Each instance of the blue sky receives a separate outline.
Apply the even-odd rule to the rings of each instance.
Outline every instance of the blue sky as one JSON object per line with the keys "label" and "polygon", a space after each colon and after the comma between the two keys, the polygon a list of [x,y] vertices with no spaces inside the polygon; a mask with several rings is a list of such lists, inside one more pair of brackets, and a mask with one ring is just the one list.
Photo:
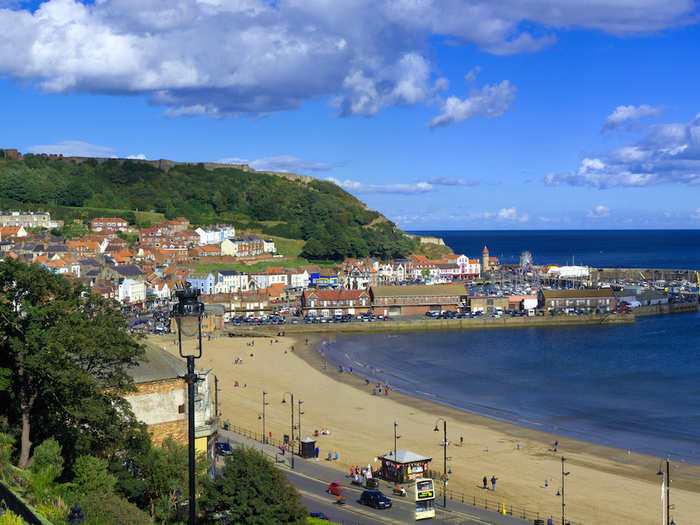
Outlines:
{"label": "blue sky", "polygon": [[695,0],[470,0],[170,0],[30,1],[0,0],[0,146],[30,152],[248,163],[257,169],[298,172],[334,181],[407,229],[700,228],[700,10]]}

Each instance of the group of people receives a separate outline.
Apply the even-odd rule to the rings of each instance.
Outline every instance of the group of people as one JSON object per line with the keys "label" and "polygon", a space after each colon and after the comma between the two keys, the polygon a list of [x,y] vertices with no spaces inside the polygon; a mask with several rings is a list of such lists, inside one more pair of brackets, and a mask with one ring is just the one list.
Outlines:
{"label": "group of people", "polygon": [[[497,479],[493,474],[491,478],[490,480],[492,489],[490,490],[495,491],[495,487]],[[488,483],[489,481],[486,475],[485,475],[482,480],[483,484],[483,489],[488,490]]]}
{"label": "group of people", "polygon": [[[381,395],[383,391],[385,396],[388,396],[388,391],[389,393],[390,388],[389,384],[384,384],[384,385],[380,382],[378,382],[376,386],[372,388],[372,395]],[[368,381],[366,381],[366,384],[368,384]]]}

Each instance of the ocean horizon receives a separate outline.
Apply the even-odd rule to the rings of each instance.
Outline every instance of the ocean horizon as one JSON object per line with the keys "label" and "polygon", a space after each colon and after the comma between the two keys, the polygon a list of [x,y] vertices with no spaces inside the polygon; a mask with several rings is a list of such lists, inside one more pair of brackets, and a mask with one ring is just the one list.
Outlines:
{"label": "ocean horizon", "polygon": [[594,267],[629,268],[688,269],[700,270],[700,229],[650,230],[440,230],[408,231],[412,234],[440,237],[456,253],[463,253],[473,258],[480,258],[483,247],[487,246],[491,256],[498,257],[503,264],[518,264],[522,252],[528,251],[532,254],[534,264],[573,264]]}

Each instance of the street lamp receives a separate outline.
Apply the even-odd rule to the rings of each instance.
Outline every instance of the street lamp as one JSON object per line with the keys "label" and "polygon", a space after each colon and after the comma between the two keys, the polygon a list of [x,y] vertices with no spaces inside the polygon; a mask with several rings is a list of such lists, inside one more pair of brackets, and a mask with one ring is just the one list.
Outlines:
{"label": "street lamp", "polygon": [[564,464],[567,458],[563,457],[561,459],[562,469],[561,492],[561,494],[557,491],[557,495],[560,495],[562,499],[562,525],[565,525],[565,476],[569,476],[570,472],[564,472]]}
{"label": "street lamp", "polygon": [[398,435],[397,434],[397,430],[398,424],[395,420],[394,425],[394,455],[393,459],[397,466],[395,475],[395,479],[394,482],[398,484],[398,470],[397,449],[397,441],[402,436]]}
{"label": "street lamp", "polygon": [[269,403],[266,402],[266,400],[267,392],[263,391],[262,396],[262,427],[263,425],[262,432],[262,442],[264,445],[267,441],[266,428],[266,421],[265,417],[266,413],[265,408]]}
{"label": "street lamp", "polygon": [[290,439],[291,439],[290,447],[291,457],[291,468],[294,469],[294,456],[295,454],[293,449],[294,435],[294,397],[293,393],[289,392],[283,392],[282,404],[286,404],[286,395],[289,394],[291,401],[290,407],[291,419]]}
{"label": "street lamp", "polygon": [[447,453],[446,455],[447,447],[447,421],[443,418],[437,418],[434,429],[435,432],[439,432],[438,424],[441,420],[443,423],[443,433],[444,431],[442,447],[443,445],[443,507],[446,508],[446,497],[447,475]]}
{"label": "street lamp", "polygon": [[[201,322],[204,306],[198,299],[200,293],[199,289],[191,288],[188,282],[185,287],[175,291],[178,303],[174,305],[171,314],[176,321],[178,334],[179,350],[179,355],[187,360],[187,373],[184,378],[188,386],[188,433],[189,455],[189,525],[195,525],[196,504],[195,499],[195,429],[194,406],[195,384],[198,378],[194,366],[194,360],[200,358],[202,354]],[[183,332],[186,337],[198,336],[198,344],[192,353],[183,354],[182,341]]]}
{"label": "street lamp", "polygon": [[674,521],[670,517],[671,504],[670,503],[670,461],[666,458],[665,463],[665,473],[662,467],[663,461],[660,463],[657,475],[662,476],[662,501],[665,501],[665,505],[662,509],[662,521],[663,525],[674,525]]}
{"label": "street lamp", "polygon": [[303,403],[303,401],[299,399],[298,404],[298,421],[299,421],[298,425],[299,447],[299,455],[301,456],[302,452],[301,448],[302,434],[302,421],[301,417],[304,413],[302,410],[301,406]]}

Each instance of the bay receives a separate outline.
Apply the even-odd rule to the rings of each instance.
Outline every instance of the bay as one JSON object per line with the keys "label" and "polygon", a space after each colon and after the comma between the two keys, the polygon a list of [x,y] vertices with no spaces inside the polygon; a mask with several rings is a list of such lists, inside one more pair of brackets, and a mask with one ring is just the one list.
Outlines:
{"label": "bay", "polygon": [[[552,327],[411,333],[342,335],[325,345],[327,358],[373,380],[385,382],[406,393],[490,417],[599,444],[700,464],[700,312],[640,318],[634,324],[613,326]],[[602,231],[436,231],[416,233],[441,237],[456,252],[479,258],[484,245],[503,262],[517,263],[521,252],[531,250],[535,264],[564,264],[572,262],[597,267],[622,267],[700,269],[700,230]]]}

